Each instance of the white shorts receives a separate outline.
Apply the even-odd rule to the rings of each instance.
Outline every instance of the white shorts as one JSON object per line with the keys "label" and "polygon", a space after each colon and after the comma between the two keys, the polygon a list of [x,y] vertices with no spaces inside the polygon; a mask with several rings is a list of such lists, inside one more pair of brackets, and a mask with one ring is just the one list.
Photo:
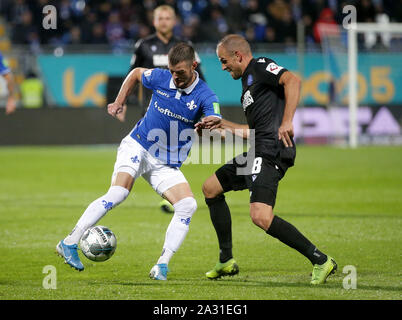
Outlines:
{"label": "white shorts", "polygon": [[134,139],[129,135],[122,140],[117,153],[117,158],[114,166],[114,170],[112,178],[112,182],[113,182],[118,172],[125,172],[131,175],[135,180],[141,176],[145,179],[158,194],[161,195],[170,188],[180,183],[188,183],[181,170],[177,167],[171,167],[164,163],[160,160],[155,158]]}

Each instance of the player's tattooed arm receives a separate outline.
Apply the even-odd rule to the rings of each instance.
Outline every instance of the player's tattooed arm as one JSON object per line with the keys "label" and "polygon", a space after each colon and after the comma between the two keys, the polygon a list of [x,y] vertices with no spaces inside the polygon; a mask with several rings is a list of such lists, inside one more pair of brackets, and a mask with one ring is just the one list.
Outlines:
{"label": "player's tattooed arm", "polygon": [[130,72],[125,79],[114,102],[109,104],[108,105],[108,112],[111,116],[119,118],[117,116],[125,111],[124,106],[127,98],[132,90],[137,84],[141,82],[142,74],[149,69],[143,68],[136,68]]}

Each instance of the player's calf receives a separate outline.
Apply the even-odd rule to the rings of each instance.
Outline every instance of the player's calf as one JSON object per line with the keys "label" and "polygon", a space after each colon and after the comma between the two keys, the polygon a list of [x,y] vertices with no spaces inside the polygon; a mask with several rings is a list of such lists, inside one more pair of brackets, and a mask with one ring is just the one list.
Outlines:
{"label": "player's calf", "polygon": [[89,228],[93,226],[110,210],[122,202],[126,199],[129,193],[127,189],[120,186],[112,186],[106,194],[92,202],[87,208],[83,214],[78,221],[75,227],[71,233],[64,239],[64,243],[68,245],[77,244],[85,231]]}

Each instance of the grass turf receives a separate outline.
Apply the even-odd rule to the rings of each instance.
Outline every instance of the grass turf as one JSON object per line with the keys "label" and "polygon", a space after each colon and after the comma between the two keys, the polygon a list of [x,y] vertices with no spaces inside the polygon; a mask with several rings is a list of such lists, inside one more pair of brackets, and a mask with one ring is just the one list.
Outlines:
{"label": "grass turf", "polygon": [[[218,244],[201,191],[202,182],[217,169],[218,165],[186,165],[181,168],[191,185],[198,203],[198,209],[192,220],[189,233],[181,248],[172,259],[167,283],[148,279],[148,273],[160,254],[171,215],[162,213],[157,206],[160,198],[143,179],[136,181],[132,193],[126,201],[108,213],[98,224],[109,226],[116,233],[118,244],[116,252],[109,261],[96,263],[88,260],[80,254],[86,269],[80,273],[70,268],[54,253],[57,242],[69,233],[88,204],[106,192],[109,187],[117,146],[94,146],[74,147],[0,147],[0,253],[0,299],[135,299],[142,300],[177,299],[199,300],[206,299],[222,300],[243,299],[402,299],[402,258],[401,254],[402,200],[402,147],[364,147],[354,150],[329,147],[299,147],[295,167],[291,168],[280,184],[275,213],[294,225],[324,252],[334,257],[338,264],[338,272],[322,286],[312,288],[309,283],[312,266],[306,258],[269,236],[252,224],[248,212],[248,191],[227,193],[227,199],[232,215],[234,255],[240,267],[240,275],[215,281],[205,279],[205,272],[212,268],[218,257]],[[41,272],[46,265],[53,265],[57,272],[57,290],[44,290],[42,283],[46,274]],[[343,268],[348,265],[355,266],[357,274],[357,290],[347,290],[343,288],[344,277]]]}

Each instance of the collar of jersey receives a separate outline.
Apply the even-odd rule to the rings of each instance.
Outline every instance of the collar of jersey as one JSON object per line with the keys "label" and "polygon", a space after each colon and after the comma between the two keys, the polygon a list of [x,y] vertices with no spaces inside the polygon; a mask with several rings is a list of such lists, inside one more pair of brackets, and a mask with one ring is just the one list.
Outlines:
{"label": "collar of jersey", "polygon": [[197,71],[193,71],[196,73],[196,78],[192,84],[188,87],[184,89],[177,88],[174,83],[173,81],[173,77],[171,78],[170,83],[169,85],[170,89],[177,89],[177,90],[182,92],[183,90],[186,94],[190,94],[198,83],[199,81],[199,75]]}

